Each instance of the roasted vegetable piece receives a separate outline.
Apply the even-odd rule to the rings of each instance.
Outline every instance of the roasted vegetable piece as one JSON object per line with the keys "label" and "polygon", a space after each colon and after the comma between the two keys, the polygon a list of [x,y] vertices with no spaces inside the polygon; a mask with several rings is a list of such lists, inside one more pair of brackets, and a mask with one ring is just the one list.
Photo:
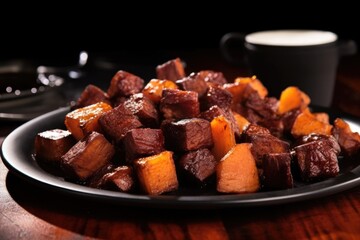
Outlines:
{"label": "roasted vegetable piece", "polygon": [[220,116],[216,117],[212,120],[210,124],[211,126],[211,131],[214,144],[212,149],[211,150],[212,154],[214,155],[216,160],[219,161],[229,150],[235,146],[236,143],[235,138],[234,132],[232,129],[231,124],[224,116],[220,115]]}
{"label": "roasted vegetable piece", "polygon": [[240,137],[240,133],[241,133],[236,120],[234,112],[231,111],[231,109],[223,109],[216,105],[214,105],[207,110],[201,113],[200,116],[200,117],[205,119],[209,121],[210,122],[216,117],[221,115],[225,116],[227,120],[231,123],[232,128],[236,136],[236,137]]}
{"label": "roasted vegetable piece", "polygon": [[163,89],[178,89],[178,87],[175,82],[168,80],[151,79],[146,85],[142,91],[144,95],[145,96],[151,100],[154,104],[158,104],[159,103],[162,96],[162,93]]}
{"label": "roasted vegetable piece", "polygon": [[120,105],[111,110],[104,114],[99,118],[99,122],[106,136],[112,139],[117,144],[125,135],[129,130],[142,127],[142,123],[139,120],[137,116],[133,115],[131,111],[124,107],[124,104],[120,104]]}
{"label": "roasted vegetable piece", "polygon": [[324,179],[337,176],[339,172],[339,168],[337,156],[339,155],[340,151],[340,147],[332,135],[327,137],[322,137],[317,140],[311,141],[307,143],[294,147],[295,155],[296,162],[299,169],[302,180],[306,182],[318,181]]}
{"label": "roasted vegetable piece", "polygon": [[135,171],[136,171],[141,189],[146,193],[150,195],[158,195],[167,192],[173,191],[178,189],[178,181],[174,162],[173,157],[173,153],[170,151],[164,151],[159,154],[143,158],[138,159],[134,161]]}
{"label": "roasted vegetable piece", "polygon": [[323,122],[316,119],[316,117],[307,109],[304,110],[304,111],[297,116],[293,124],[291,131],[291,133],[295,138],[313,133],[327,135],[331,135],[332,125]]}
{"label": "roasted vegetable piece", "polygon": [[144,80],[141,78],[131,73],[124,71],[120,70],[112,77],[109,88],[108,88],[107,92],[110,98],[113,99],[119,97],[126,97],[136,93],[140,93],[142,90],[144,86]]}
{"label": "roasted vegetable piece", "polygon": [[240,134],[244,131],[249,127],[250,123],[247,119],[238,113],[234,112],[233,113],[234,117],[236,121],[237,126],[239,130]]}
{"label": "roasted vegetable piece", "polygon": [[160,110],[163,114],[164,118],[169,119],[177,119],[190,118],[197,117],[200,112],[200,108],[198,98],[198,93],[191,91],[186,91],[175,89],[163,89],[163,95],[160,101]]}
{"label": "roasted vegetable piece", "polygon": [[271,190],[286,189],[291,188],[294,186],[293,182],[293,178],[291,170],[291,157],[290,153],[270,153],[264,155],[262,165],[263,168],[262,181],[263,184],[266,189]]}
{"label": "roasted vegetable piece", "polygon": [[280,96],[278,110],[278,114],[282,115],[283,114],[291,110],[297,109],[301,109],[302,110],[306,108],[307,108],[310,103],[310,99],[308,95],[301,91],[298,87],[292,86],[286,88],[286,89],[282,91]]}
{"label": "roasted vegetable piece", "polygon": [[165,137],[165,143],[168,148],[175,151],[187,151],[196,150],[200,148],[212,147],[213,141],[211,129],[209,121],[203,119],[197,118],[193,118],[189,119],[183,119],[176,122],[166,122],[161,126]]}
{"label": "roasted vegetable piece", "polygon": [[66,175],[70,178],[74,178],[76,180],[84,181],[101,168],[110,162],[115,152],[114,146],[110,143],[107,140],[103,135],[97,132],[93,132],[86,137],[78,142],[66,153],[62,157],[62,166]]}
{"label": "roasted vegetable piece", "polygon": [[180,58],[174,58],[176,59],[172,59],[156,67],[156,71],[157,77],[158,79],[175,81],[183,78],[186,76],[183,64],[182,63]]}
{"label": "roasted vegetable piece", "polygon": [[262,83],[259,79],[256,78],[256,76],[251,76],[253,77],[239,77],[234,80],[235,83],[246,84],[247,84],[258,93],[261,98],[265,98],[268,94],[268,90],[267,89]]}
{"label": "roasted vegetable piece", "polygon": [[87,106],[83,108],[79,108],[68,113],[65,118],[65,124],[67,128],[72,134],[76,140],[80,140],[91,132],[93,131],[102,132],[102,130],[97,120],[105,113],[113,109],[108,103],[99,102],[94,104]]}
{"label": "roasted vegetable piece", "polygon": [[196,183],[194,184],[201,187],[205,187],[210,179],[211,176],[213,176],[216,170],[216,166],[218,162],[212,154],[210,150],[206,148],[202,148],[194,151],[187,152],[181,156],[178,162],[178,167],[180,172],[184,175],[186,180],[190,183]]}
{"label": "roasted vegetable piece", "polygon": [[76,142],[70,131],[59,129],[53,129],[38,133],[35,138],[35,142],[34,146],[35,150],[35,157],[39,160],[52,163],[59,164],[61,160],[62,155],[64,155]]}
{"label": "roasted vegetable piece", "polygon": [[86,87],[82,92],[75,105],[72,109],[82,108],[99,102],[103,102],[112,105],[109,98],[108,94],[98,87],[94,85],[90,84],[86,86]]}
{"label": "roasted vegetable piece", "polygon": [[334,128],[332,129],[332,133],[337,140],[341,148],[343,153],[348,156],[352,156],[357,154],[359,153],[360,155],[360,137],[359,133],[355,132],[353,132],[350,128],[349,124],[342,119],[340,118],[336,118],[334,122]]}
{"label": "roasted vegetable piece", "polygon": [[165,150],[164,147],[164,137],[161,129],[139,128],[137,129],[133,129],[127,132],[123,140],[125,148],[127,162],[128,161],[132,162],[134,159],[138,158],[157,154]]}
{"label": "roasted vegetable piece", "polygon": [[255,192],[259,190],[260,186],[258,171],[256,167],[255,160],[251,152],[251,144],[247,143],[242,143],[234,146],[221,160],[217,166],[216,170],[217,182],[217,191],[224,193],[238,193]]}

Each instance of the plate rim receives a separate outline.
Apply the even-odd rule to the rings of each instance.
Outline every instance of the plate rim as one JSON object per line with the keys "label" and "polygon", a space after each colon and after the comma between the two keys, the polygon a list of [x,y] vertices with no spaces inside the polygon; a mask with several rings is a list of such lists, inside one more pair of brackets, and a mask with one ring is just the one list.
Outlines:
{"label": "plate rim", "polygon": [[[1,148],[1,157],[4,164],[12,173],[34,184],[47,189],[83,198],[83,197],[97,201],[106,201],[112,203],[124,205],[133,205],[147,207],[186,208],[198,209],[209,208],[242,207],[276,205],[286,203],[296,202],[323,197],[345,191],[354,187],[360,185],[360,165],[356,166],[352,170],[333,178],[299,187],[290,189],[273,191],[267,191],[254,193],[238,194],[200,195],[186,195],[182,196],[170,195],[151,196],[142,194],[133,194],[92,188],[74,183],[68,182],[45,171],[36,164],[36,161],[29,156],[23,158],[24,153],[20,141],[30,144],[34,144],[28,141],[34,138],[34,134],[38,133],[33,126],[45,130],[49,129],[43,123],[47,122],[51,119],[59,119],[58,122],[48,123],[49,125],[61,124],[60,116],[64,116],[70,109],[70,107],[63,107],[47,113],[33,119],[21,125],[11,132],[3,141]],[[23,135],[28,132],[33,132],[32,136],[27,136],[26,140]],[[351,119],[351,121],[360,126],[360,120]],[[347,121],[347,117],[339,116],[343,118]]]}

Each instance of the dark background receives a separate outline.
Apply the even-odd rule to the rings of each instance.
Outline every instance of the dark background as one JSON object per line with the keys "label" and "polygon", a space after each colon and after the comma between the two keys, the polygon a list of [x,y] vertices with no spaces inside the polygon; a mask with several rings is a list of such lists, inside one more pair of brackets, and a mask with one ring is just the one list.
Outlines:
{"label": "dark background", "polygon": [[291,2],[278,6],[268,5],[258,2],[246,5],[242,2],[235,2],[231,4],[225,2],[197,3],[198,7],[180,1],[163,4],[133,2],[132,6],[122,6],[123,2],[118,2],[114,6],[102,3],[73,5],[57,2],[53,2],[37,7],[32,5],[3,9],[0,21],[0,56],[1,60],[24,58],[38,59],[42,61],[57,64],[74,61],[79,51],[84,50],[92,52],[116,55],[128,55],[142,53],[150,55],[169,50],[189,51],[200,48],[218,48],[221,36],[228,32],[249,32],[272,29],[287,29],[291,28],[328,30],[337,33],[341,39],[352,39],[360,42],[360,32],[357,8],[346,3],[338,2],[334,4],[316,9],[310,4],[303,2]]}

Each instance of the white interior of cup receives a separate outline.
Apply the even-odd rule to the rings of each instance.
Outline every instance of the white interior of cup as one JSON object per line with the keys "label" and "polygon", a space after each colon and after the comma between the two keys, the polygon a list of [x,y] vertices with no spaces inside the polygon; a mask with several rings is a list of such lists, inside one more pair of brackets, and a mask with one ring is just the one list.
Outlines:
{"label": "white interior of cup", "polygon": [[315,30],[271,30],[267,31],[263,31],[251,33],[245,36],[245,41],[252,44],[266,45],[273,46],[306,46],[324,44],[335,42],[338,38],[336,34],[332,32],[327,31]]}

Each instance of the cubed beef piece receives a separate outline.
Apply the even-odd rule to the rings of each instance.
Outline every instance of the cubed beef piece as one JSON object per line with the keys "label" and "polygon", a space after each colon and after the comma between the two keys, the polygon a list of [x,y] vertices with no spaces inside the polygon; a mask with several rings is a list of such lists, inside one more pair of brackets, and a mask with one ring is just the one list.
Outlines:
{"label": "cubed beef piece", "polygon": [[357,132],[353,132],[350,128],[349,124],[342,119],[338,118],[334,120],[334,126],[332,130],[332,133],[337,140],[340,146],[343,153],[348,156],[353,156],[357,154],[360,154],[360,134]]}
{"label": "cubed beef piece", "polygon": [[129,192],[133,190],[135,185],[135,180],[132,167],[127,166],[120,166],[110,170],[110,171],[102,175],[102,176],[95,185],[94,183],[92,187],[103,189],[112,190],[122,192]]}
{"label": "cubed beef piece", "polygon": [[266,134],[264,135],[271,134],[269,130],[267,128],[254,124],[251,123],[245,130],[243,133],[244,141],[248,141],[250,140],[246,140],[252,135],[261,134]]}
{"label": "cubed beef piece", "polygon": [[38,133],[35,138],[35,146],[34,144],[35,152],[35,156],[37,160],[45,161],[46,162],[53,163],[56,165],[60,163],[62,155],[64,155],[76,142],[70,131],[59,129],[53,129]]}
{"label": "cubed beef piece", "polygon": [[157,66],[156,69],[157,79],[166,80],[170,80],[175,82],[175,81],[183,78],[186,76],[185,72],[184,67],[179,57],[174,59],[170,60],[162,64]]}
{"label": "cubed beef piece", "polygon": [[186,91],[175,89],[163,89],[163,95],[160,101],[160,110],[163,114],[164,118],[169,119],[176,119],[191,118],[199,116],[200,110],[198,98],[198,93],[191,91]]}
{"label": "cubed beef piece", "polygon": [[270,153],[284,153],[289,152],[289,143],[282,140],[270,134],[251,134],[246,130],[245,129],[244,140],[253,144],[253,148],[252,146],[251,150],[255,158],[256,162],[258,168],[262,168],[262,161],[264,155]]}
{"label": "cubed beef piece", "polygon": [[110,85],[107,91],[108,94],[111,99],[121,96],[129,96],[133,94],[141,92],[144,86],[144,80],[141,78],[131,73],[124,71],[120,70],[113,76],[111,80]]}
{"label": "cubed beef piece", "polygon": [[108,94],[98,87],[94,85],[90,84],[82,91],[82,92],[80,96],[77,100],[75,106],[74,104],[73,109],[81,108],[94,104],[98,102],[103,102],[112,105],[109,98]]}
{"label": "cubed beef piece", "polygon": [[203,77],[200,75],[195,73],[191,73],[189,76],[182,79],[176,81],[176,84],[181,87],[179,88],[186,91],[194,91],[198,93],[198,97],[200,98],[206,93],[208,86],[205,81]]}
{"label": "cubed beef piece", "polygon": [[212,106],[217,105],[221,108],[226,109],[230,109],[232,102],[232,97],[231,93],[221,87],[217,85],[212,85],[211,87],[210,85],[205,95],[201,98],[200,103],[201,101],[201,109],[204,111],[208,109]]}
{"label": "cubed beef piece", "polygon": [[213,84],[222,85],[227,83],[227,81],[222,72],[217,72],[209,70],[204,70],[197,73],[204,78],[205,82],[206,82],[209,84]]}
{"label": "cubed beef piece", "polygon": [[69,178],[73,178],[77,180],[83,181],[87,179],[101,168],[110,162],[115,153],[115,149],[113,145],[101,134],[97,132],[93,132],[86,137],[78,142],[66,153],[62,157],[62,166],[65,172]]}
{"label": "cubed beef piece", "polygon": [[133,115],[131,111],[126,108],[122,104],[117,107],[109,111],[102,115],[99,119],[99,123],[103,130],[106,136],[112,139],[117,144],[125,135],[129,130],[142,127],[143,126],[137,116]]}
{"label": "cubed beef piece", "polygon": [[215,176],[217,162],[215,158],[212,154],[210,150],[206,148],[202,148],[197,150],[188,152],[182,155],[178,162],[178,166],[180,171],[184,176],[186,180],[190,183],[195,183],[197,186],[204,187],[210,182],[212,176]]}
{"label": "cubed beef piece", "polygon": [[164,147],[164,137],[161,129],[140,128],[138,129],[133,129],[127,132],[123,140],[126,152],[126,157],[127,161],[131,161],[137,158],[157,154],[165,150]]}
{"label": "cubed beef piece", "polygon": [[167,122],[162,125],[163,132],[165,137],[165,145],[170,149],[177,151],[187,151],[196,150],[202,148],[211,147],[213,144],[210,122],[206,120],[198,118],[194,118],[190,119],[185,119],[175,122]]}
{"label": "cubed beef piece", "polygon": [[159,122],[158,117],[158,112],[152,102],[141,93],[131,95],[129,99],[124,102],[124,107],[131,111],[132,113],[133,114],[137,116],[141,122],[145,127],[154,127],[152,128],[158,127]]}
{"label": "cubed beef piece", "polygon": [[262,164],[263,170],[262,178],[264,187],[269,190],[275,190],[292,188],[294,186],[292,173],[291,172],[291,157],[290,153],[268,153],[270,154],[265,154],[262,160]]}
{"label": "cubed beef piece", "polygon": [[296,161],[302,180],[306,182],[310,182],[337,176],[339,172],[339,168],[338,161],[337,157],[340,151],[340,146],[334,141],[330,138],[322,138],[302,144],[294,148]]}
{"label": "cubed beef piece", "polygon": [[302,110],[298,108],[296,109],[295,109],[288,111],[281,116],[282,121],[283,123],[284,129],[284,133],[290,133],[290,132],[297,117],[302,111]]}

